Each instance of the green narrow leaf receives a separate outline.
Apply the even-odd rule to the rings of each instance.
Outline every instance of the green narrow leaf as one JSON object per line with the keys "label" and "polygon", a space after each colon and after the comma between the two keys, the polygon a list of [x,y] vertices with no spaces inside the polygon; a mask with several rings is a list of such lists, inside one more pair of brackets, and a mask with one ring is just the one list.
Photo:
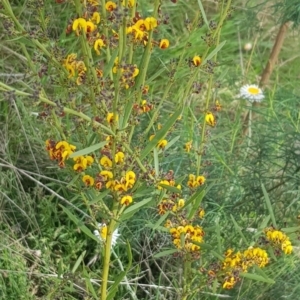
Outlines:
{"label": "green narrow leaf", "polygon": [[167,211],[166,213],[161,216],[157,222],[154,225],[148,226],[154,230],[158,229],[162,223],[166,220],[170,213],[170,211]]}
{"label": "green narrow leaf", "polygon": [[160,174],[159,171],[159,165],[158,152],[156,146],[153,150],[154,162],[155,174]]}
{"label": "green narrow leaf", "polygon": [[114,297],[118,289],[119,284],[126,275],[126,272],[125,271],[121,271],[117,277],[115,278],[114,283],[109,290],[109,291],[107,295],[106,300],[112,300]]}
{"label": "green narrow leaf", "polygon": [[98,299],[99,298],[90,280],[89,274],[88,274],[86,269],[84,265],[83,268],[83,273],[85,280],[86,285],[89,292],[91,292],[92,295],[94,299]]}
{"label": "green narrow leaf", "polygon": [[[181,194],[182,192],[183,191],[173,186],[168,185],[164,184],[159,184],[159,186],[173,193]],[[158,172],[157,174],[159,174]]]}
{"label": "green narrow leaf", "polygon": [[98,238],[91,232],[89,228],[84,225],[80,219],[79,219],[74,215],[65,207],[61,205],[59,205],[68,216],[70,220],[72,220],[75,224],[77,226],[81,229],[81,231],[87,235],[87,236],[96,241],[99,242]]}
{"label": "green narrow leaf", "polygon": [[206,58],[205,57],[203,63],[204,65],[207,61],[208,60],[209,60],[215,56],[221,49],[224,45],[225,45],[226,41],[224,41],[221,43],[210,53],[209,54]]}
{"label": "green narrow leaf", "polygon": [[254,280],[267,283],[272,284],[276,283],[275,282],[275,281],[269,278],[266,278],[257,274],[247,273],[240,273],[240,276],[246,278],[253,280]]}
{"label": "green narrow leaf", "polygon": [[154,258],[158,258],[170,255],[175,253],[179,251],[176,249],[168,249],[170,250],[165,250],[154,255]]}
{"label": "green narrow leaf", "polygon": [[112,53],[112,55],[109,62],[108,61],[108,65],[107,63],[104,70],[104,74],[103,77],[106,78],[112,69],[116,58],[118,55],[119,50],[117,47]]}
{"label": "green narrow leaf", "polygon": [[147,198],[128,207],[121,216],[120,219],[122,221],[127,219],[131,217],[139,210],[143,207],[147,205],[151,204],[152,201],[154,201],[154,198],[150,197],[152,198]]}
{"label": "green narrow leaf", "polygon": [[165,137],[165,136],[176,121],[181,113],[182,113],[182,107],[181,107],[175,111],[162,128],[156,133],[154,137],[147,145],[141,153],[140,156],[140,160],[143,160],[156,146],[159,141]]}
{"label": "green narrow leaf", "polygon": [[291,233],[298,232],[300,230],[300,226],[297,226],[295,227],[281,228],[281,232],[282,231],[285,233]]}
{"label": "green narrow leaf", "polygon": [[95,151],[101,148],[107,144],[107,142],[105,141],[98,143],[94,145],[90,146],[86,148],[75,152],[70,155],[70,159],[71,158],[79,156],[86,155]]}
{"label": "green narrow leaf", "polygon": [[260,224],[259,229],[263,229],[266,228],[270,220],[270,216],[266,216],[268,217],[265,217],[261,223],[261,226]]}
{"label": "green narrow leaf", "polygon": [[78,258],[74,265],[74,267],[73,267],[71,272],[74,274],[76,271],[78,267],[82,261],[85,255],[86,251],[86,249]]}
{"label": "green narrow leaf", "polygon": [[234,215],[230,215],[235,227],[235,228],[239,233],[242,239],[247,246],[249,244],[246,238],[243,234],[239,226],[235,220],[233,216]]}
{"label": "green narrow leaf", "polygon": [[174,145],[172,144],[175,144],[180,138],[180,136],[177,136],[174,138],[169,142],[168,143],[165,148],[164,151],[165,151],[171,147]]}
{"label": "green narrow leaf", "polygon": [[202,2],[201,0],[198,0],[198,4],[201,12],[202,17],[207,27],[209,28],[209,24],[207,19],[206,14],[203,7]]}
{"label": "green narrow leaf", "polygon": [[197,198],[202,196],[202,198],[203,198],[206,192],[205,190],[205,186],[200,187],[198,190],[197,190],[195,194],[191,195],[193,196],[185,202],[184,208],[186,207],[196,199],[197,199]]}
{"label": "green narrow leaf", "polygon": [[193,199],[192,205],[190,209],[189,213],[187,217],[188,220],[191,220],[194,216],[197,210],[199,209],[201,202],[203,199],[206,193],[205,189],[204,189],[200,192],[202,193],[199,193],[197,197]]}
{"label": "green narrow leaf", "polygon": [[261,185],[264,196],[265,201],[271,217],[272,222],[274,227],[277,227],[276,221],[273,210],[270,199],[266,190],[263,184]]}

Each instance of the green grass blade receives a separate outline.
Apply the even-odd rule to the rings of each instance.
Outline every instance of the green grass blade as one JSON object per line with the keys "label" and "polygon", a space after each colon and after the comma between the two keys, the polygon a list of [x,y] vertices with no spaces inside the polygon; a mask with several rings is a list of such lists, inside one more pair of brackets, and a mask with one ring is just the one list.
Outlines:
{"label": "green grass blade", "polygon": [[168,249],[170,250],[165,250],[154,255],[154,258],[160,258],[166,256],[171,255],[179,251],[176,249]]}
{"label": "green grass blade", "polygon": [[78,258],[74,265],[74,267],[73,267],[71,272],[74,274],[79,266],[83,260],[84,257],[86,253],[86,249],[85,252],[84,250],[82,254],[81,252],[81,254]]}
{"label": "green grass blade", "polygon": [[141,201],[134,204],[126,209],[121,216],[120,220],[124,221],[125,220],[131,217],[138,211],[143,207],[147,206],[145,205],[150,205],[154,199],[154,198],[150,197],[152,198],[147,198]]}
{"label": "green grass blade", "polygon": [[270,199],[264,185],[263,184],[261,185],[264,196],[265,201],[268,209],[269,211],[270,216],[274,227],[277,227],[275,216],[273,210]]}
{"label": "green grass blade", "polygon": [[176,110],[162,128],[155,134],[154,138],[150,141],[142,152],[141,151],[140,158],[142,160],[146,158],[146,157],[153,149],[161,139],[163,139],[170,129],[174,124],[176,122],[182,111],[182,110],[181,106],[180,108]]}
{"label": "green grass blade", "polygon": [[248,246],[249,244],[246,238],[242,232],[240,227],[235,220],[236,219],[232,216],[234,215],[230,215],[235,227],[235,228],[240,235],[245,244]]}
{"label": "green grass blade", "polygon": [[266,278],[257,274],[247,273],[240,273],[240,276],[246,278],[257,281],[262,282],[268,283],[270,284],[274,284],[275,282],[275,281],[269,278]]}
{"label": "green grass blade", "polygon": [[209,28],[209,24],[207,19],[206,14],[203,7],[202,2],[201,0],[198,0],[198,4],[201,12],[202,17],[207,27]]}
{"label": "green grass blade", "polygon": [[89,228],[84,225],[83,222],[74,215],[65,207],[61,205],[60,206],[63,210],[68,216],[70,220],[72,220],[75,224],[77,226],[81,229],[81,231],[87,235],[87,236],[96,241],[99,242],[98,238],[91,232]]}
{"label": "green grass blade", "polygon": [[90,146],[86,148],[75,152],[70,155],[70,158],[72,158],[74,157],[86,155],[95,151],[101,148],[107,144],[107,142],[105,141],[98,143],[94,145]]}
{"label": "green grass blade", "polygon": [[210,52],[206,58],[205,57],[203,63],[204,65],[207,61],[208,60],[212,59],[221,49],[224,45],[225,45],[226,41],[224,41],[218,45],[212,52]]}

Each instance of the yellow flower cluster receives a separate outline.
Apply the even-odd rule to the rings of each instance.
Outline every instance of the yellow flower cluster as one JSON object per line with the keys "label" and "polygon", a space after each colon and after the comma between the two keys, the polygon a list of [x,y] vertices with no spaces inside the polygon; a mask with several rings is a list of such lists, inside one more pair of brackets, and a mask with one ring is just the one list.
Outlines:
{"label": "yellow flower cluster", "polygon": [[138,113],[136,114],[141,114],[146,113],[152,110],[153,109],[153,105],[148,103],[147,102],[146,100],[142,100],[142,101],[140,105],[138,104],[134,104],[133,106],[134,110]]}
{"label": "yellow flower cluster", "polygon": [[[176,184],[174,179],[173,178],[171,179],[167,179],[161,180],[158,184],[158,189],[160,190],[164,188],[160,185],[166,185],[170,186],[175,187],[175,183]],[[178,184],[176,187],[177,189],[181,190],[181,185]]]}
{"label": "yellow flower cluster", "polygon": [[205,117],[206,124],[207,124],[212,127],[215,127],[216,125],[216,120],[214,114],[210,112],[206,112]]}
{"label": "yellow flower cluster", "polygon": [[92,176],[88,175],[84,175],[82,178],[82,180],[87,187],[92,186],[94,185],[95,181],[95,180]]}
{"label": "yellow flower cluster", "polygon": [[73,167],[74,170],[78,172],[81,172],[87,169],[88,166],[91,166],[94,161],[94,158],[91,156],[77,156],[79,157],[74,157],[73,159],[75,163]]}
{"label": "yellow flower cluster", "polygon": [[68,72],[69,74],[68,78],[78,77],[76,79],[76,81],[77,85],[81,85],[85,78],[87,69],[83,61],[79,60],[80,61],[76,60],[77,56],[77,54],[73,53],[71,55],[70,53],[64,61],[63,60],[63,65]]}
{"label": "yellow flower cluster", "polygon": [[176,204],[176,202],[170,199],[165,199],[161,201],[161,202],[158,206],[158,213],[161,215],[165,214],[168,211],[176,212],[183,208],[184,204],[185,206],[185,200],[183,199],[179,199]]}
{"label": "yellow flower cluster", "polygon": [[196,67],[200,66],[202,61],[201,57],[196,55],[196,56],[193,57],[193,63]]}
{"label": "yellow flower cluster", "polygon": [[[108,169],[112,168],[113,164],[112,160],[107,156],[106,155],[102,157],[99,162],[100,162],[100,165],[107,169]],[[118,151],[115,155],[115,162],[116,164],[120,164],[124,163],[125,155],[122,151]]]}
{"label": "yellow flower cluster", "polygon": [[255,248],[251,247],[242,252],[238,251],[236,254],[232,249],[228,249],[225,254],[225,258],[223,262],[222,269],[226,272],[226,276],[223,285],[223,289],[229,289],[233,288],[236,283],[240,281],[239,272],[247,272],[251,266],[255,265],[261,268],[265,267],[269,261],[268,255],[266,251],[258,247]]}
{"label": "yellow flower cluster", "polygon": [[265,230],[266,239],[273,244],[271,245],[273,246],[278,249],[278,248],[286,254],[291,254],[293,250],[293,247],[290,241],[288,236],[282,232],[271,227]]}
{"label": "yellow flower cluster", "polygon": [[76,32],[77,35],[81,34],[80,33],[80,32],[84,32],[86,34],[91,33],[96,30],[97,26],[96,25],[100,23],[100,14],[97,12],[93,12],[93,13],[89,20],[87,20],[84,18],[78,18],[73,21],[72,30]]}
{"label": "yellow flower cluster", "polygon": [[113,69],[112,70],[115,75],[118,71],[120,68],[121,74],[121,83],[124,88],[127,89],[134,86],[134,78],[139,74],[139,70],[136,65],[132,64],[123,64],[121,68],[121,66],[119,66],[119,63],[118,56],[115,60]]}
{"label": "yellow flower cluster", "polygon": [[148,18],[144,19],[141,18],[137,20],[136,21],[132,26],[127,27],[127,34],[132,34],[132,37],[133,35],[135,41],[143,41],[147,42],[148,40],[148,32],[153,29],[157,27],[158,24],[156,19],[153,17],[146,17]]}
{"label": "yellow flower cluster", "polygon": [[202,175],[196,177],[195,175],[191,174],[190,173],[189,178],[188,183],[187,183],[190,188],[196,188],[204,184],[206,180],[206,178]]}
{"label": "yellow flower cluster", "polygon": [[[100,160],[100,164],[107,170],[102,170],[99,174],[96,179],[96,185],[95,185],[97,189],[101,189],[105,185],[106,188],[111,190],[115,192],[119,192],[121,194],[131,189],[134,185],[136,181],[136,174],[132,171],[128,171],[119,179],[114,179],[113,173],[109,170],[112,166],[112,160],[107,156],[103,156]],[[116,164],[120,164],[124,162],[125,154],[120,151],[115,154],[115,160]],[[129,205],[133,201],[131,195],[126,195],[121,198],[120,203],[125,205]]]}
{"label": "yellow flower cluster", "polygon": [[111,125],[116,122],[118,121],[118,115],[116,115],[113,113],[108,113],[106,118],[107,122]]}
{"label": "yellow flower cluster", "polygon": [[[107,1],[105,5],[105,9],[110,12],[111,12],[117,8],[117,4],[115,2],[111,1]],[[128,7],[131,8],[134,6],[135,2],[135,0],[128,0]],[[122,5],[125,6],[125,0],[122,0]]]}
{"label": "yellow flower cluster", "polygon": [[63,168],[65,165],[65,160],[75,151],[76,147],[77,146],[72,145],[65,141],[56,142],[50,139],[49,139],[45,141],[46,147],[46,149],[49,153],[50,159],[58,161],[60,167]]}
{"label": "yellow flower cluster", "polygon": [[195,242],[199,243],[203,242],[203,237],[205,233],[201,227],[197,225],[193,226],[194,225],[186,225],[184,226],[179,226],[171,228],[170,229],[170,235],[171,233],[173,239],[173,243],[178,249],[187,251],[188,252],[197,252],[200,250],[200,246],[193,243]]}
{"label": "yellow flower cluster", "polygon": [[[162,149],[163,150],[166,146],[168,143],[169,142],[165,139],[163,139],[158,142],[156,147],[159,149]],[[150,141],[154,139],[153,138],[156,136],[154,134],[150,136],[149,139]]]}
{"label": "yellow flower cluster", "polygon": [[185,143],[184,148],[184,150],[188,153],[191,151],[192,147],[192,145],[193,141],[188,141],[190,142]]}

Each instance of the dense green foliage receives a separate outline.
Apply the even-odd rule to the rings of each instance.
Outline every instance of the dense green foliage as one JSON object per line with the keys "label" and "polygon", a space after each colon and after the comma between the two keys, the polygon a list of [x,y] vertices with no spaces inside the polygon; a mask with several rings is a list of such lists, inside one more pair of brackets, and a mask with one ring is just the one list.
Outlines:
{"label": "dense green foliage", "polygon": [[[193,270],[194,279],[201,276],[201,268],[209,268],[228,248],[243,249],[262,241],[250,230],[273,226],[288,234],[294,247],[292,255],[277,257],[273,252],[272,263],[261,272],[256,270],[265,280],[243,278],[239,285],[231,290],[208,286],[206,277],[193,285],[202,290],[192,299],[218,299],[217,294],[229,295],[234,299],[296,299],[300,292],[299,249],[299,196],[300,168],[299,63],[298,16],[294,8],[299,6],[297,1],[237,1],[233,3],[231,15],[221,29],[220,42],[227,41],[216,55],[217,64],[214,69],[211,99],[220,101],[222,108],[218,115],[216,128],[209,128],[209,143],[205,146],[202,164],[207,175],[207,191],[202,202],[206,215],[201,224],[205,229],[205,243],[201,249],[201,255]],[[0,244],[0,299],[95,299],[100,285],[103,251],[96,241],[88,237],[82,228],[95,229],[89,224],[88,210],[79,193],[74,187],[70,173],[51,162],[45,150],[45,140],[52,137],[59,139],[61,134],[51,118],[38,117],[32,113],[44,111],[38,95],[43,88],[55,103],[76,108],[75,95],[76,87],[70,87],[67,94],[65,86],[57,84],[53,63],[46,64],[47,59],[31,40],[37,40],[60,61],[77,47],[77,42],[65,33],[73,9],[71,1],[24,1],[9,1],[18,20],[28,32],[22,37],[15,34],[12,22],[2,4],[0,12],[3,42],[0,46],[0,82],[34,96],[19,96],[0,87]],[[159,253],[173,247],[169,233],[156,226],[160,217],[154,205],[141,209],[131,218],[122,222],[119,228],[121,236],[111,256],[110,279],[115,281],[121,270],[131,263],[127,242],[131,244],[132,264],[114,299],[131,299],[128,281],[138,299],[177,299],[183,276],[182,261],[175,255],[160,257]],[[169,26],[164,28],[163,34],[171,41],[171,47],[166,51],[153,50],[148,75],[149,82],[154,84],[153,103],[158,105],[168,82],[175,61],[185,52],[185,59],[175,78],[176,85],[171,91],[157,123],[163,122],[177,109],[175,100],[184,94],[187,81],[190,74],[187,70],[188,58],[205,51],[205,26],[189,31],[189,27],[200,14],[199,3],[203,2],[208,20],[217,20],[221,1],[179,1],[176,5],[169,1],[163,1],[162,9],[169,18]],[[172,127],[169,138],[180,136],[180,140],[163,153],[162,173],[173,169],[176,178],[183,178],[197,166],[194,157],[185,155],[184,146],[190,139],[200,142],[201,129],[195,115],[203,110],[208,82],[206,74],[201,89],[188,95],[189,110],[185,111],[181,120]],[[268,60],[278,28],[278,20],[293,21],[295,26],[288,33],[277,64],[268,84],[264,89],[265,99],[259,106],[250,106],[238,97],[240,87],[246,83],[257,83]],[[88,134],[82,120],[65,115],[64,121],[58,120],[67,136],[83,143],[93,138],[92,128]],[[148,125],[144,118],[134,137],[138,145],[142,134]],[[249,124],[244,122],[245,115],[252,109],[251,134],[244,132]],[[143,13],[147,14],[153,5],[148,1],[140,1]],[[34,74],[28,65],[27,55],[31,57],[39,72]],[[47,27],[47,39],[39,28],[43,22]],[[149,191],[141,189],[140,200],[146,197]],[[76,223],[64,209],[81,221]],[[252,43],[252,50],[244,50],[247,43]],[[82,96],[82,111],[86,104]],[[274,18],[270,18],[270,11],[275,12]],[[106,218],[99,213],[99,221]]]}

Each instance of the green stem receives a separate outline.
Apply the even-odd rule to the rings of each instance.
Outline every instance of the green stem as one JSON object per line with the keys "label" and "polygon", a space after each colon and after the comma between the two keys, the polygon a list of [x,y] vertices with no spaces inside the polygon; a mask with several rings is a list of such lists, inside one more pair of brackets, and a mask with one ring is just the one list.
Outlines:
{"label": "green stem", "polygon": [[[83,113],[69,108],[63,107],[64,112],[78,117],[89,122],[93,122],[93,125],[101,127],[104,131],[110,135],[115,136],[115,134],[111,129],[96,121],[91,118]],[[1,90],[5,92],[12,91],[16,93],[16,95],[23,96],[30,98],[35,97],[32,94],[20,91],[9,86],[1,82],[0,83],[0,90]],[[57,105],[57,104],[43,96],[39,95],[39,100],[45,103],[54,107],[58,106]]]}
{"label": "green stem", "polygon": [[[10,1],[4,0],[2,0],[2,3],[5,9],[5,10],[9,16],[13,21],[18,31],[20,31],[21,34],[26,34],[26,30],[24,28],[19,22],[15,15],[14,14],[9,2]],[[38,40],[34,39],[31,39],[32,43],[42,51],[57,67],[65,73],[67,74],[67,72],[65,69],[45,47],[45,46],[41,44]]]}
{"label": "green stem", "polygon": [[105,244],[104,255],[104,259],[102,273],[102,283],[100,289],[100,300],[106,300],[107,298],[108,274],[109,275],[110,260],[111,252],[112,238],[116,222],[115,220],[111,219],[110,223],[107,230],[107,234]]}
{"label": "green stem", "polygon": [[[109,38],[107,37],[109,36],[108,32],[107,17],[107,12],[105,8],[106,1],[105,0],[101,0],[101,17],[103,24],[103,30],[105,37]],[[109,62],[111,58],[110,49],[109,45],[106,45],[106,63],[110,63]],[[109,71],[110,77],[111,81],[113,78],[112,70]]]}
{"label": "green stem", "polygon": [[[205,139],[206,133],[205,135],[206,126],[206,122],[205,118],[204,118],[202,126],[201,139],[199,147],[199,152],[197,156],[197,176],[198,174],[199,176],[201,167],[202,155],[205,145]],[[225,8],[221,13],[221,17],[215,32],[214,31],[213,37],[217,37],[216,42],[216,46],[219,44],[220,40],[221,29],[224,22],[227,16],[228,10],[230,9],[231,1],[232,0],[229,0]],[[208,86],[205,105],[205,114],[208,110],[211,97],[213,78],[212,74],[209,78]],[[217,53],[215,57],[214,56],[214,61],[216,61],[217,57]],[[209,48],[206,51],[205,56],[207,55]]]}
{"label": "green stem", "polygon": [[[140,73],[137,78],[135,85],[138,90],[137,98],[137,102],[140,103],[141,99],[142,91],[141,86],[145,85],[145,80],[149,63],[151,55],[152,43],[153,29],[149,31],[148,42],[145,49],[139,68]],[[157,19],[159,4],[160,4],[160,0],[155,0],[154,5],[154,10],[153,17]]]}

